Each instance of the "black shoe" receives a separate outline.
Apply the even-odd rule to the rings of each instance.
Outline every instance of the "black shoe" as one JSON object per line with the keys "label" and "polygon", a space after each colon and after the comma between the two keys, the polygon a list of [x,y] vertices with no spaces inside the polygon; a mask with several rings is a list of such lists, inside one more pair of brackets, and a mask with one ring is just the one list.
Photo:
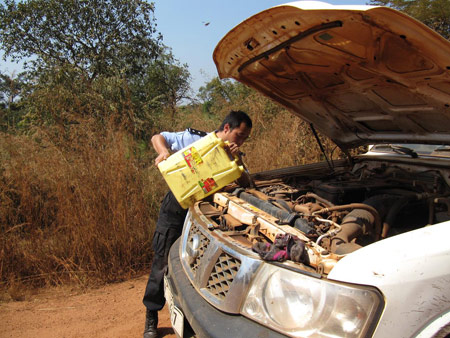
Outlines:
{"label": "black shoe", "polygon": [[146,312],[146,318],[145,327],[144,331],[143,338],[157,338],[158,336],[157,330],[158,318],[158,312],[156,311],[151,311],[147,309]]}

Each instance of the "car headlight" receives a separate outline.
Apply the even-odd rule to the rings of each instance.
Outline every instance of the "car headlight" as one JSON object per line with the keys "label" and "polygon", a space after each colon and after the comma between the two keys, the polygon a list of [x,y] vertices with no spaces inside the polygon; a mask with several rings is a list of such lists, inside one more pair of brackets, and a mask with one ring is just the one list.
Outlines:
{"label": "car headlight", "polygon": [[378,320],[384,304],[381,294],[375,288],[335,283],[324,279],[320,279],[278,267],[271,264],[263,264],[258,273],[250,289],[241,311],[243,315],[285,334],[294,337],[364,337],[371,334]]}

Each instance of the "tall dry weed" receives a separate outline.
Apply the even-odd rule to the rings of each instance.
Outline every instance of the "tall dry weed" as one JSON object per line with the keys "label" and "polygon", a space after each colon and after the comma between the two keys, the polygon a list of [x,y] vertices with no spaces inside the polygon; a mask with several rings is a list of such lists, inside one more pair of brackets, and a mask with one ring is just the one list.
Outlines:
{"label": "tall dry weed", "polygon": [[52,128],[38,128],[30,135],[16,135],[0,134],[0,275],[3,286],[20,282],[38,286],[68,282],[76,282],[83,285],[107,281],[115,281],[128,277],[141,270],[148,264],[151,255],[150,242],[160,198],[166,188],[158,173],[149,166],[149,160],[141,158],[133,139],[125,132],[112,126],[100,127],[92,120],[86,119],[63,130]]}

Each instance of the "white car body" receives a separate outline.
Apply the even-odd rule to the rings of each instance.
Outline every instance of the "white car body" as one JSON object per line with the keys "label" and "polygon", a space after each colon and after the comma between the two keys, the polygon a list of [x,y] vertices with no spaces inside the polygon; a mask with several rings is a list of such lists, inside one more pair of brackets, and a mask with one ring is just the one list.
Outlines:
{"label": "white car body", "polygon": [[[328,276],[329,279],[345,282],[375,286],[382,292],[386,300],[386,305],[378,326],[373,337],[412,337],[429,327],[432,332],[428,337],[437,332],[446,324],[450,322],[450,267],[450,250],[448,242],[450,230],[450,221],[412,231],[374,243],[346,256],[338,262]],[[434,322],[438,324],[435,328]]]}

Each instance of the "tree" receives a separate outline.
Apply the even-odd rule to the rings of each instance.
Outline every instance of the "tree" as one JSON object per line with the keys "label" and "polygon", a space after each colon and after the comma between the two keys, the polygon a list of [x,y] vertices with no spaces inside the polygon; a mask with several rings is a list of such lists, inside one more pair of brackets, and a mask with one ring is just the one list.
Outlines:
{"label": "tree", "polygon": [[13,0],[5,0],[3,5],[0,5],[0,35],[1,47],[5,51],[4,58],[11,57],[13,61],[25,58],[32,58],[27,66],[35,71],[69,65],[86,73],[91,80],[100,75],[124,74],[130,76],[140,73],[151,63],[160,52],[161,35],[156,33],[153,14],[155,4],[140,0],[31,0],[24,2],[17,2]]}
{"label": "tree", "polygon": [[171,118],[173,118],[178,104],[184,99],[191,99],[190,95],[191,89],[189,84],[191,77],[186,64],[181,64],[174,57],[169,48],[165,47],[162,51],[158,58],[156,58],[146,70],[142,78],[136,78],[137,81],[134,84],[135,92],[140,92],[141,97],[141,101],[151,105],[167,105],[171,113]]}
{"label": "tree", "polygon": [[4,74],[0,72],[0,131],[4,132],[11,128],[16,128],[18,123],[23,118],[23,114],[21,110],[21,97],[27,94],[26,77],[26,73],[20,73],[17,75],[12,74],[10,75]]}
{"label": "tree", "polygon": [[203,109],[208,113],[213,105],[220,105],[224,102],[230,103],[242,100],[246,97],[251,93],[251,89],[241,83],[237,82],[233,80],[227,79],[222,80],[217,77],[215,77],[203,86],[199,88],[198,98],[203,102]]}
{"label": "tree", "polygon": [[0,101],[4,106],[6,108],[10,108],[13,103],[14,103],[16,98],[21,94],[22,88],[24,84],[24,78],[25,74],[21,73],[14,77],[14,75],[9,76],[5,74],[0,73]]}
{"label": "tree", "polygon": [[450,0],[413,0],[415,1],[407,0],[373,0],[369,3],[373,5],[389,6],[408,14],[413,17],[422,22],[440,34],[446,39],[450,39]]}
{"label": "tree", "polygon": [[14,61],[31,58],[26,67],[29,74],[29,95],[20,102],[24,120],[20,125],[25,127],[38,124],[65,124],[81,116],[91,116],[100,121],[107,121],[113,117],[118,124],[126,125],[137,135],[145,136],[158,112],[164,111],[164,106],[168,106],[174,116],[177,103],[189,96],[190,75],[186,65],[180,65],[168,48],[162,44],[162,35],[155,30],[154,4],[141,0],[33,0],[23,1],[5,0],[0,6],[0,48],[4,50],[4,58],[10,57]]}

